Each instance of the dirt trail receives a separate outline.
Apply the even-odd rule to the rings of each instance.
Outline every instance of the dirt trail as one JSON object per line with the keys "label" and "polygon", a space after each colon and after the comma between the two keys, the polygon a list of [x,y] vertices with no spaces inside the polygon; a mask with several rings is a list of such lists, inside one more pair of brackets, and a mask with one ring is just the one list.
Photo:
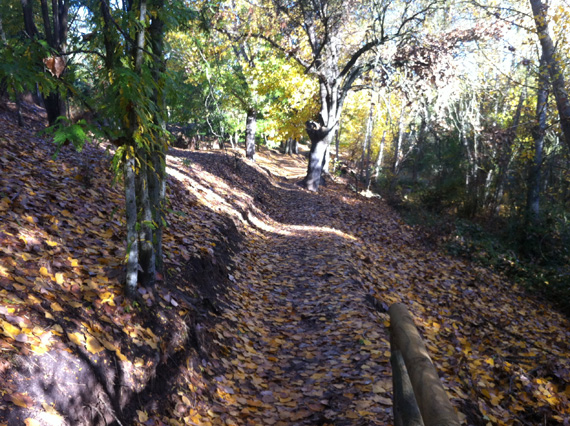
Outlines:
{"label": "dirt trail", "polygon": [[390,414],[390,381],[388,367],[388,339],[378,314],[372,309],[361,284],[351,278],[352,272],[349,267],[353,253],[347,247],[357,241],[356,237],[331,229],[289,224],[306,215],[311,219],[326,213],[315,204],[315,195],[296,190],[285,192],[290,199],[281,199],[283,205],[296,207],[280,210],[280,223],[274,222],[272,227],[254,236],[234,262],[241,266],[234,272],[238,288],[233,290],[231,307],[224,314],[241,332],[233,353],[224,362],[227,366],[228,388],[232,389],[237,404],[230,414],[235,416],[235,424],[308,424],[361,425],[386,424]]}

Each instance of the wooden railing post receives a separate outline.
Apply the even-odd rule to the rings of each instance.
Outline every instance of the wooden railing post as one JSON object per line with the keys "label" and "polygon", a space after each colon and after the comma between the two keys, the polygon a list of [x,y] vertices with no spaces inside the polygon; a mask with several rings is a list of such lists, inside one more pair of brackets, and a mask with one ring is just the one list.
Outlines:
{"label": "wooden railing post", "polygon": [[[449,400],[412,318],[404,304],[396,303],[389,308],[391,327],[392,363],[395,381],[397,375],[401,375],[401,368],[400,353],[409,379],[421,417],[425,426],[460,426],[455,410]],[[410,409],[409,387],[406,383],[407,378],[403,377],[400,384],[394,386],[394,394],[395,400],[401,387],[404,396],[408,395],[406,400],[395,401],[394,410],[404,410],[396,416],[401,418],[402,414],[408,414]],[[412,423],[418,420],[412,416],[411,420],[402,419],[402,425],[419,425],[422,423]]]}

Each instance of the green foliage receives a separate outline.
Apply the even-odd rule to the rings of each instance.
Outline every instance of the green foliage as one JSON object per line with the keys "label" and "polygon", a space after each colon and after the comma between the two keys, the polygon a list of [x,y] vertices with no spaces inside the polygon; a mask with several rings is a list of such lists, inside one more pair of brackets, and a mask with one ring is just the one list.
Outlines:
{"label": "green foliage", "polygon": [[450,254],[472,260],[503,274],[509,279],[535,293],[543,295],[551,300],[570,315],[570,288],[568,284],[570,277],[570,221],[556,220],[557,214],[547,214],[545,221],[535,224],[530,224],[521,217],[491,222],[457,219],[450,212],[432,208],[432,200],[424,205],[425,198],[418,197],[394,203],[407,223],[418,226],[430,242],[443,245]]}
{"label": "green foliage", "polygon": [[58,145],[53,157],[56,158],[62,147],[67,145],[72,144],[78,152],[81,152],[85,143],[92,137],[96,137],[101,135],[97,127],[89,124],[84,120],[80,120],[76,123],[72,123],[64,117],[60,117],[54,126],[49,127],[42,131],[42,133],[47,134],[53,137],[53,143]]}
{"label": "green foliage", "polygon": [[42,93],[49,93],[57,89],[56,81],[38,65],[43,59],[49,55],[49,48],[44,41],[40,40],[30,41],[26,40],[22,41],[18,39],[10,39],[7,44],[3,46],[0,43],[0,55],[3,59],[0,62],[0,81],[4,82],[8,88],[11,96],[15,96],[27,91],[34,91],[36,83]]}

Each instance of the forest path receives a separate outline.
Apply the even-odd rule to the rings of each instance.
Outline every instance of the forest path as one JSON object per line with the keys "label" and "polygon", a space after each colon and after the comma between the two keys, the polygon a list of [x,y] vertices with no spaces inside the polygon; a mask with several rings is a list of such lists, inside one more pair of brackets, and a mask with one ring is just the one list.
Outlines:
{"label": "forest path", "polygon": [[237,286],[229,298],[233,302],[223,316],[232,321],[240,332],[232,353],[224,363],[228,368],[225,377],[232,376],[232,391],[238,406],[228,411],[237,424],[378,425],[388,424],[390,415],[389,345],[386,329],[368,301],[361,283],[351,278],[356,272],[351,263],[354,253],[349,247],[359,239],[332,228],[291,224],[300,221],[310,222],[328,211],[315,204],[315,196],[299,189],[285,192],[279,203],[288,207],[279,209],[279,222],[273,222],[270,228],[258,229],[234,261],[239,267],[234,273]]}
{"label": "forest path", "polygon": [[417,230],[405,224],[396,212],[379,198],[367,198],[347,190],[346,181],[330,182],[316,193],[303,190],[296,184],[304,172],[305,160],[266,152],[253,165],[219,175],[230,183],[242,178],[238,187],[248,187],[248,202],[241,206],[243,245],[233,258],[231,277],[235,285],[229,292],[221,320],[212,331],[226,347],[218,361],[224,372],[215,376],[220,385],[210,405],[216,416],[207,418],[213,424],[260,425],[389,425],[392,421],[392,394],[387,307],[401,301],[410,309],[450,398],[463,424],[536,424],[550,418],[550,425],[569,418],[570,376],[570,328],[567,320],[491,270],[450,256],[440,250],[426,246]]}

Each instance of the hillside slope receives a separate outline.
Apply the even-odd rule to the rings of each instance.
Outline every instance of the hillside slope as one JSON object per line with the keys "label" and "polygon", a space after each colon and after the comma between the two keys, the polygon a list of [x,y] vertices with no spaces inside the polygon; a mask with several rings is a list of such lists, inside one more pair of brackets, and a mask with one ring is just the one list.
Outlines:
{"label": "hillside slope", "polygon": [[34,129],[18,129],[12,116],[3,112],[0,116],[1,173],[0,188],[0,333],[0,371],[3,381],[0,424],[50,424],[345,425],[384,425],[392,422],[387,306],[400,300],[409,306],[452,400],[465,424],[567,424],[570,420],[570,330],[568,321],[488,270],[428,249],[417,235],[382,200],[366,198],[348,191],[343,183],[330,183],[317,194],[302,190],[295,184],[305,167],[304,159],[264,151],[253,164],[232,152],[193,152],[172,148],[168,159],[169,185],[168,227],[165,238],[167,272],[156,293],[141,289],[141,302],[125,301],[121,289],[124,231],[121,186],[112,186],[108,154],[100,147],[90,145],[80,154],[65,149],[57,160],[52,160],[53,146],[35,135]]}

